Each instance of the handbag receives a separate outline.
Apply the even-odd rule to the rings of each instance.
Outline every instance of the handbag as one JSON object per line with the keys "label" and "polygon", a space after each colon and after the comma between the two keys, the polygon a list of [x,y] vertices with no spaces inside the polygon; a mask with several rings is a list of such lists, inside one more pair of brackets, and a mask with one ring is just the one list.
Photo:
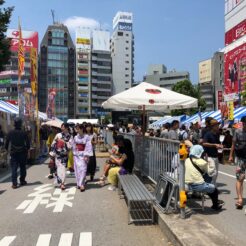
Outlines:
{"label": "handbag", "polygon": [[48,166],[50,168],[54,168],[55,166],[55,162],[54,158],[50,158],[50,160]]}

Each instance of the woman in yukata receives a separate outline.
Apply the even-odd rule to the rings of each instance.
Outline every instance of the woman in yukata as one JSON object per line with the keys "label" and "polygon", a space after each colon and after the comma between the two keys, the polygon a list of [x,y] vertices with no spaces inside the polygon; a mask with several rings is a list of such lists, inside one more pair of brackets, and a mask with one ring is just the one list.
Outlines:
{"label": "woman in yukata", "polygon": [[56,179],[57,177],[57,183],[60,184],[60,187],[63,191],[65,188],[66,166],[67,166],[69,149],[73,148],[72,147],[73,139],[69,131],[69,126],[67,123],[63,123],[61,127],[62,132],[57,134],[54,139],[51,145],[51,150],[50,155],[55,158],[55,162],[57,169],[57,174]]}
{"label": "woman in yukata", "polygon": [[75,175],[77,184],[77,188],[79,188],[81,192],[85,191],[85,182],[86,178],[87,166],[89,159],[90,156],[93,156],[93,149],[91,141],[91,139],[88,135],[84,133],[85,131],[84,126],[80,125],[78,129],[78,133],[74,138],[73,146],[74,166]]}
{"label": "woman in yukata", "polygon": [[88,123],[86,126],[86,134],[90,137],[93,149],[93,154],[94,155],[90,156],[87,169],[87,175],[90,175],[90,181],[93,181],[96,170],[96,162],[95,147],[97,143],[97,135],[94,131],[92,124]]}

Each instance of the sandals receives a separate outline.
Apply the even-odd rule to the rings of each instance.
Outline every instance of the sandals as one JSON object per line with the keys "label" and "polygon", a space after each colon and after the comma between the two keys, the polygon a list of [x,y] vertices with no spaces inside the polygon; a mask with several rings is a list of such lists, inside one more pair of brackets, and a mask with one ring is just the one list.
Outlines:
{"label": "sandals", "polygon": [[235,207],[236,205],[236,209],[242,209],[243,207],[243,202],[238,202],[240,201],[236,202]]}
{"label": "sandals", "polygon": [[83,192],[85,191],[85,187],[83,185],[80,187],[80,191]]}
{"label": "sandals", "polygon": [[61,184],[60,186],[61,190],[65,190],[66,189],[65,185]]}

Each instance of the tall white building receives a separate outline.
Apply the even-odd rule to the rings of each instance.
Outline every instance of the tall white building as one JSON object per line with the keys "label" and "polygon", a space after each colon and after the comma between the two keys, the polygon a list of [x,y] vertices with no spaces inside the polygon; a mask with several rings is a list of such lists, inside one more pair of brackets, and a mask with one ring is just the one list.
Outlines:
{"label": "tall white building", "polygon": [[112,89],[113,95],[128,89],[131,88],[134,81],[134,42],[133,27],[132,29],[133,23],[133,14],[128,12],[117,12],[117,13],[113,20],[113,33],[111,39],[111,46],[112,68],[112,79],[113,77]]}
{"label": "tall white building", "polygon": [[76,104],[76,118],[91,118],[95,117],[97,118],[108,113],[104,110],[101,107],[102,102],[108,99],[112,94],[112,70],[110,50],[110,35],[108,31],[96,30],[92,30],[88,28],[79,28],[76,32]]}

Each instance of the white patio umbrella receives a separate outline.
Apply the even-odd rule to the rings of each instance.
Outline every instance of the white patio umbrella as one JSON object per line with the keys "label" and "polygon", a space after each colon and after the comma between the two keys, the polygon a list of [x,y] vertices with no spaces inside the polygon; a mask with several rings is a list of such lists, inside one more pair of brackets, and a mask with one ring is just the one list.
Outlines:
{"label": "white patio umbrella", "polygon": [[116,109],[120,110],[124,109],[137,110],[146,110],[161,111],[177,109],[192,108],[197,107],[197,99],[163,88],[150,84],[146,82],[139,83],[139,85],[117,94],[111,97],[106,101],[102,103],[102,107],[106,109]]}
{"label": "white patio umbrella", "polygon": [[143,82],[138,85],[127,90],[117,94],[111,97],[106,101],[102,103],[102,107],[106,109],[125,110],[123,109],[138,110],[143,110],[144,116],[146,110],[161,111],[179,109],[189,108],[193,108],[198,106],[197,104],[198,100],[189,96],[184,95],[167,89],[156,86],[146,82]]}
{"label": "white patio umbrella", "polygon": [[58,128],[61,128],[61,126],[63,123],[64,122],[58,119],[54,119],[56,120],[50,120],[46,122],[44,122],[43,121],[42,126],[45,125]]}

